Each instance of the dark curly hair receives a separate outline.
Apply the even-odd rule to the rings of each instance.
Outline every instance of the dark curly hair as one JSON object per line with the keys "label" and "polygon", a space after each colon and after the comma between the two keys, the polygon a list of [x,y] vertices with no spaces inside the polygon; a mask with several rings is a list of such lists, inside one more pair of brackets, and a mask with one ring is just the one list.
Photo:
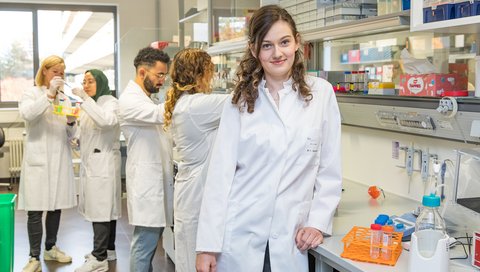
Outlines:
{"label": "dark curly hair", "polygon": [[210,55],[203,50],[194,48],[187,48],[178,52],[174,57],[170,69],[171,85],[167,93],[167,98],[164,105],[165,109],[164,118],[164,128],[165,130],[170,126],[174,108],[177,101],[184,94],[207,93],[212,92],[211,83],[214,74],[215,68]]}
{"label": "dark curly hair", "polygon": [[[300,35],[296,28],[296,25],[290,14],[284,9],[276,5],[266,5],[257,10],[252,16],[249,23],[248,32],[248,46],[236,72],[236,82],[233,93],[232,104],[236,104],[240,110],[246,106],[248,113],[254,112],[255,101],[258,97],[258,86],[264,75],[264,71],[258,58],[263,40],[273,25],[278,21],[282,20],[288,23],[291,29],[296,42],[300,44]],[[294,63],[290,73],[293,80],[293,90],[298,92],[302,99],[307,103],[312,99],[311,91],[305,80],[305,74],[306,70],[304,65],[303,54],[301,47],[295,53]],[[255,56],[251,53],[255,51]]]}
{"label": "dark curly hair", "polygon": [[168,64],[170,60],[170,58],[167,53],[164,52],[160,50],[152,48],[153,47],[146,47],[141,49],[140,49],[137,55],[134,60],[134,65],[137,70],[140,66],[142,66],[153,67],[156,63],[158,61]]}

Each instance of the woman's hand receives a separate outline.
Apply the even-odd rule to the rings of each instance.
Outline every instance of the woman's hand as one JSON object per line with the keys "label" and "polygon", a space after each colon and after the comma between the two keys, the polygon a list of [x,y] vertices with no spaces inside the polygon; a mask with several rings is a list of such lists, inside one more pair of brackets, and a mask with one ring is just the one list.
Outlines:
{"label": "woman's hand", "polygon": [[197,272],[216,272],[216,253],[208,252],[201,252],[203,253],[198,253],[196,259],[196,268]]}
{"label": "woman's hand", "polygon": [[323,236],[322,232],[315,228],[311,227],[303,227],[305,228],[300,228],[298,231],[295,239],[296,243],[298,249],[302,251],[315,248],[323,242]]}

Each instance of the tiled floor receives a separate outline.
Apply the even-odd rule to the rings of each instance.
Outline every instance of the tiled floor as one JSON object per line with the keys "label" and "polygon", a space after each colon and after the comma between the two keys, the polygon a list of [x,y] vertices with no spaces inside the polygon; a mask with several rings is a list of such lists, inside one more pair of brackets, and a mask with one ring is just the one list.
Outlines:
{"label": "tiled floor", "polygon": [[[74,258],[71,264],[62,264],[42,260],[42,271],[51,272],[72,272],[84,262],[84,255],[92,251],[93,243],[93,232],[91,223],[84,220],[74,207],[73,209],[63,210],[61,220],[57,244],[61,249]],[[117,223],[116,249],[117,255],[117,260],[109,263],[109,271],[129,272],[129,248],[133,231],[133,227],[129,225],[126,212],[126,202],[124,198],[123,203],[123,216]],[[26,223],[27,219],[26,212],[17,210],[15,214],[14,265],[14,272],[21,271],[28,260],[29,248]],[[170,259],[166,256],[160,241],[153,263],[154,271],[161,272],[174,272],[174,265]],[[0,187],[0,193],[8,193],[6,187]],[[44,244],[42,242],[42,253]]]}

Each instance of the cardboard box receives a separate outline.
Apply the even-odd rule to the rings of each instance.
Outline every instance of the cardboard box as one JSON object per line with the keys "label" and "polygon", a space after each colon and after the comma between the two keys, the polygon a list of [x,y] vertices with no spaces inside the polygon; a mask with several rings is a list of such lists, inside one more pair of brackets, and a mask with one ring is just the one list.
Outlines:
{"label": "cardboard box", "polygon": [[456,80],[457,79],[456,83],[457,85],[457,89],[455,90],[467,90],[468,88],[468,65],[465,63],[450,63],[448,64],[449,68],[449,73],[456,74],[457,76]]}
{"label": "cardboard box", "polygon": [[349,50],[348,53],[348,62],[351,63],[356,63],[360,62],[360,50]]}
{"label": "cardboard box", "polygon": [[404,74],[400,75],[400,86],[399,95],[404,96],[427,96],[438,97],[443,95],[444,91],[450,91],[457,90],[457,81],[458,76],[454,74],[442,74],[437,73],[433,74],[422,74],[416,75]]}

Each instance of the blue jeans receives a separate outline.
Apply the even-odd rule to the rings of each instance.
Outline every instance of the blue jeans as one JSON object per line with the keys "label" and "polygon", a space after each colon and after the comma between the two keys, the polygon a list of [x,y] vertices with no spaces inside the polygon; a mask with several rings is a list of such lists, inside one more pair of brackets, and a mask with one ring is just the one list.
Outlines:
{"label": "blue jeans", "polygon": [[132,240],[130,256],[130,272],[153,272],[152,262],[157,246],[159,240],[163,232],[164,228],[162,227],[151,227],[135,226]]}

